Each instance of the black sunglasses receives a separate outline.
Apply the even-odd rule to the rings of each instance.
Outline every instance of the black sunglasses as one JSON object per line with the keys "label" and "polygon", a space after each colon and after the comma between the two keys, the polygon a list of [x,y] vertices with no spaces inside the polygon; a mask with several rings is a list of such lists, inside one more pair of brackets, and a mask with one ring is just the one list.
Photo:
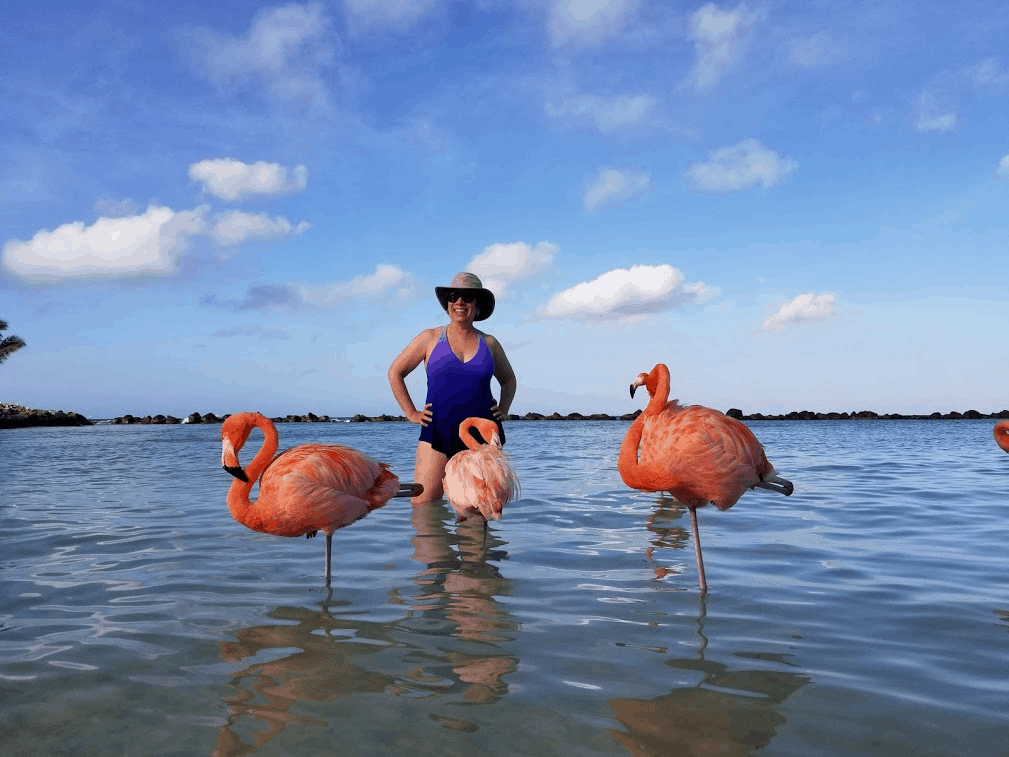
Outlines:
{"label": "black sunglasses", "polygon": [[448,303],[453,303],[460,299],[465,303],[473,303],[477,297],[476,293],[470,292],[450,291],[446,298]]}

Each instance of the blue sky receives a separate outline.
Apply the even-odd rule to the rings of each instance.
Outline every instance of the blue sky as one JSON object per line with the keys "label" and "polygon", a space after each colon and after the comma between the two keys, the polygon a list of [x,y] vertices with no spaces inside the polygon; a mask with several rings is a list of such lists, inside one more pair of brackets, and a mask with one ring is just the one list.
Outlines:
{"label": "blue sky", "polygon": [[[0,57],[0,317],[29,345],[0,366],[0,400],[103,417],[125,414],[260,411],[270,414],[399,412],[385,377],[390,362],[420,330],[446,322],[432,291],[460,270],[475,271],[498,296],[497,311],[482,327],[501,341],[519,377],[513,411],[628,412],[643,404],[626,396],[635,375],[665,361],[680,401],[754,412],[873,409],[879,412],[994,411],[1009,406],[1007,302],[1009,298],[1009,13],[1003,3],[873,2],[658,3],[638,0],[372,0],[280,5],[230,2],[153,4],[125,2],[19,4],[6,11]],[[421,368],[407,381],[418,405],[425,387]]]}

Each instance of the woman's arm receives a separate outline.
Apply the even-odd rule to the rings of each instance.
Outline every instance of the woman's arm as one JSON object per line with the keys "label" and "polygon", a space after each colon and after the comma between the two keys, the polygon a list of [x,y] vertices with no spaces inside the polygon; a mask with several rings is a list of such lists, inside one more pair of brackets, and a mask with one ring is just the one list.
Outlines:
{"label": "woman's arm", "polygon": [[494,374],[501,386],[500,400],[497,406],[500,412],[501,418],[508,415],[517,387],[517,379],[505,353],[499,342],[493,336],[485,335],[485,340],[492,353],[494,360]]}
{"label": "woman's arm", "polygon": [[388,377],[393,394],[397,402],[410,422],[425,426],[432,420],[431,403],[426,404],[423,411],[417,410],[406,386],[405,379],[426,357],[432,330],[428,329],[415,337],[393,362],[388,372]]}

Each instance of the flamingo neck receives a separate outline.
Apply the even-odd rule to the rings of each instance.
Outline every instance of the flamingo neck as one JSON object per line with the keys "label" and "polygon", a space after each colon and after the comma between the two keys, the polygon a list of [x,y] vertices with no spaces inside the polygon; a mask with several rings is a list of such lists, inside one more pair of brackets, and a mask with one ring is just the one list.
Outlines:
{"label": "flamingo neck", "polygon": [[478,430],[488,445],[494,446],[494,439],[497,434],[497,425],[492,421],[482,418],[471,418],[464,421],[460,427],[460,438],[469,450],[476,450],[481,446],[472,433],[473,429]]}
{"label": "flamingo neck", "polygon": [[273,459],[278,447],[279,439],[276,429],[272,422],[260,414],[256,413],[251,415],[248,425],[244,428],[235,448],[236,455],[244,445],[254,426],[260,428],[264,434],[264,443],[249,465],[244,468],[248,482],[235,479],[232,483],[227,496],[227,504],[233,516],[240,522],[244,522],[243,516],[253,504],[249,498],[252,487]]}
{"label": "flamingo neck", "polygon": [[655,366],[646,385],[650,395],[649,402],[643,411],[643,414],[655,415],[662,411],[668,402],[670,383],[670,377],[668,369],[665,365],[660,363]]}
{"label": "flamingo neck", "polygon": [[633,421],[624,438],[621,445],[618,458],[618,470],[624,483],[631,488],[642,488],[642,468],[637,457],[644,426],[643,412]]}

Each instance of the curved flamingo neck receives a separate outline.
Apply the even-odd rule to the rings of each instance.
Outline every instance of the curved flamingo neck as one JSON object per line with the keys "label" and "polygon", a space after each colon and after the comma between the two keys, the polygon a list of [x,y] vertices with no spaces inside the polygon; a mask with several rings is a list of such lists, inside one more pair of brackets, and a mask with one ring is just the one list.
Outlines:
{"label": "curved flamingo neck", "polygon": [[1001,421],[996,423],[993,429],[994,438],[1001,449],[1009,453],[1009,421]]}
{"label": "curved flamingo neck", "polygon": [[482,418],[467,418],[460,426],[460,437],[463,442],[469,449],[474,450],[478,449],[481,445],[471,433],[475,428],[489,445],[494,445],[492,440],[497,433],[497,425],[492,421]]}
{"label": "curved flamingo neck", "polygon": [[264,443],[249,465],[244,468],[248,480],[244,482],[236,478],[232,483],[227,496],[227,504],[234,517],[240,522],[244,522],[242,515],[252,506],[249,495],[254,484],[273,459],[278,447],[279,439],[275,426],[269,419],[258,413],[250,413],[246,422],[241,428],[237,442],[234,446],[236,454],[244,445],[255,426],[264,432]]}
{"label": "curved flamingo neck", "polygon": [[641,488],[645,481],[644,472],[638,458],[638,451],[644,427],[643,412],[633,421],[624,438],[621,445],[618,458],[618,471],[625,484],[632,488]]}
{"label": "curved flamingo neck", "polygon": [[647,380],[646,387],[650,396],[650,401],[642,412],[651,415],[658,414],[667,405],[670,386],[670,375],[666,364],[659,363],[654,367]]}

